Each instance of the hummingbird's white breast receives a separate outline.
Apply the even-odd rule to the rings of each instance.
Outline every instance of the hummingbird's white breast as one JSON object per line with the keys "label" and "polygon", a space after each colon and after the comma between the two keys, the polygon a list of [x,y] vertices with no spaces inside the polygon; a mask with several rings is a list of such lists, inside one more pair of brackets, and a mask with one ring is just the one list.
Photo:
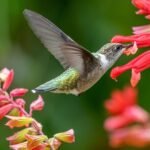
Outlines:
{"label": "hummingbird's white breast", "polygon": [[104,70],[107,69],[108,65],[109,65],[109,61],[104,54],[97,53],[93,53],[94,56],[98,59],[100,64],[103,70],[104,68]]}

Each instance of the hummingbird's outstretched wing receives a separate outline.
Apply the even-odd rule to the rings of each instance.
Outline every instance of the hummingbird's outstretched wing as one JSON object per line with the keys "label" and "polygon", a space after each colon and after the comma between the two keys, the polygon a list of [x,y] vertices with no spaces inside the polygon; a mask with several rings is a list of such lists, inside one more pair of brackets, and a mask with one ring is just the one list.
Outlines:
{"label": "hummingbird's outstretched wing", "polygon": [[68,36],[55,25],[50,21],[44,17],[39,14],[29,10],[24,10],[24,14],[30,26],[39,39],[40,39],[46,48],[56,57],[65,69],[72,67],[78,70],[81,74],[89,72],[94,69],[95,65],[96,67],[98,62],[97,60],[93,55],[84,48],[78,44]]}

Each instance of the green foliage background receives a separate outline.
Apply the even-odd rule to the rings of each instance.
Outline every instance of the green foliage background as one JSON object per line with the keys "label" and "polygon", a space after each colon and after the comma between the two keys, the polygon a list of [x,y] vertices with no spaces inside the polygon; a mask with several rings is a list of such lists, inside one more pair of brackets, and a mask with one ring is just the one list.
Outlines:
{"label": "green foliage background", "polygon": [[[143,25],[149,23],[144,17],[135,15],[135,9],[130,0],[123,1],[119,0],[72,0],[0,0],[0,68],[6,67],[15,69],[15,79],[12,87],[23,87],[31,89],[44,82],[56,76],[64,70],[57,61],[46,49],[35,36],[29,27],[22,13],[25,8],[30,9],[38,12],[52,21],[75,40],[82,45],[92,51],[96,51],[104,44],[110,41],[113,36],[117,34],[131,34],[131,27],[137,25]],[[47,135],[51,136],[55,133],[67,130],[71,128],[75,129],[76,141],[74,144],[66,144],[61,147],[62,150],[114,150],[108,146],[108,141],[107,134],[103,127],[103,122],[107,115],[103,105],[104,101],[110,96],[111,91],[117,88],[122,88],[129,83],[130,74],[129,72],[122,75],[117,83],[110,79],[109,72],[92,88],[78,97],[72,95],[68,95],[47,93],[43,94],[45,101],[45,109],[41,112],[35,112],[34,116],[43,124],[44,131]],[[138,85],[139,93],[139,102],[145,109],[150,110],[149,93],[149,80],[150,72],[146,71],[142,74],[142,79]],[[0,124],[0,149],[5,150],[9,149],[7,143],[4,138],[12,134],[11,130],[4,126],[5,118]],[[115,65],[120,65],[129,61],[132,57],[122,56]],[[37,97],[30,92],[26,97],[28,104]],[[126,147],[125,148],[121,148],[121,150],[128,149],[135,149]]]}

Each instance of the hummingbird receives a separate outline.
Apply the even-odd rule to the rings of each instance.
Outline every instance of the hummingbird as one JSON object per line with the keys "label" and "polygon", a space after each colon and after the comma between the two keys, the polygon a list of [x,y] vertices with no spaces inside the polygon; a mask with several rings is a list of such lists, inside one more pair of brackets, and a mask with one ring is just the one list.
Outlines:
{"label": "hummingbird", "polygon": [[41,41],[48,50],[60,63],[64,67],[65,71],[61,74],[55,78],[50,80],[47,82],[39,86],[32,90],[33,93],[45,92],[49,91],[55,93],[59,93],[72,94],[76,96],[92,87],[106,72],[118,59],[122,54],[124,50],[132,46],[132,44],[109,43],[108,43],[103,46],[97,51],[92,53],[82,46],[80,45],[67,35],[60,29],[50,21],[41,15],[37,13],[30,10],[25,9],[23,13],[29,24],[29,25],[35,34]]}

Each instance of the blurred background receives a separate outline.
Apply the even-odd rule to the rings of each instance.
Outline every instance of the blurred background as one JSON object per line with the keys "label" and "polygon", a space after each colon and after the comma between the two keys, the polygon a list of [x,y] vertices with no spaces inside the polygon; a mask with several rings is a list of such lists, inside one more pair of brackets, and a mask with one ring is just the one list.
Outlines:
{"label": "blurred background", "polygon": [[[136,10],[129,0],[125,1],[117,0],[93,0],[95,1],[87,0],[46,0],[42,1],[38,0],[0,0],[0,68],[6,67],[15,69],[15,79],[12,87],[23,87],[31,89],[44,82],[60,74],[63,70],[63,69],[55,58],[43,46],[30,29],[23,15],[23,10],[27,8],[37,12],[49,19],[81,45],[93,52],[97,50],[104,44],[110,41],[113,36],[117,34],[131,34],[131,27],[133,26],[146,24],[149,22],[143,18],[145,17],[135,15]],[[86,92],[77,97],[70,95],[47,93],[43,94],[46,106],[43,111],[34,113],[35,118],[42,123],[44,132],[50,137],[55,133],[64,131],[72,128],[75,130],[76,140],[75,144],[65,144],[60,148],[63,150],[114,150],[108,146],[108,137],[103,127],[103,123],[107,115],[103,105],[104,101],[110,96],[111,91],[117,88],[122,88],[126,85],[129,84],[130,72],[125,73],[120,77],[118,82],[113,81],[109,76],[109,71],[96,85]],[[150,72],[146,71],[142,75],[142,79],[138,86],[139,91],[139,103],[150,112],[149,91],[144,89],[150,88],[147,82]],[[7,150],[8,149],[8,144],[4,138],[11,135],[13,132],[3,125],[6,120],[4,119],[0,124],[0,149]],[[127,57],[123,55],[115,65],[120,65],[125,63],[132,59],[132,56]],[[29,92],[26,97],[28,104],[38,96]],[[130,149],[134,150],[136,148],[130,147],[125,147],[120,150]]]}

